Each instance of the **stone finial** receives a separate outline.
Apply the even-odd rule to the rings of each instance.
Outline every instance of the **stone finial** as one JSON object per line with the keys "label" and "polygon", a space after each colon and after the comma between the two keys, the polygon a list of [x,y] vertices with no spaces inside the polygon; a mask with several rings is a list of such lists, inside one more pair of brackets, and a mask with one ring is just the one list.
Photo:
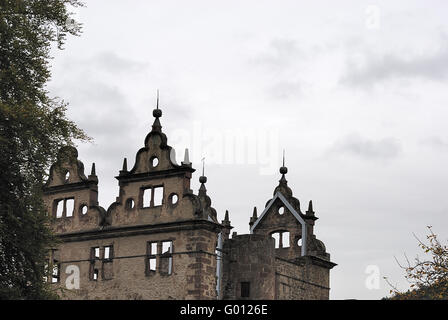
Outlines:
{"label": "stone finial", "polygon": [[88,180],[93,181],[98,181],[98,179],[96,175],[96,168],[95,163],[92,163],[91,172],[89,176],[88,175]]}
{"label": "stone finial", "polygon": [[221,223],[223,227],[222,230],[223,239],[226,240],[230,239],[229,238],[231,229],[233,228],[229,219],[229,214],[228,210],[226,210],[224,219]]}
{"label": "stone finial", "polygon": [[280,172],[283,176],[284,178],[284,176],[288,171],[287,167],[285,165],[285,150],[283,150],[283,158],[282,167],[280,168]]}
{"label": "stone finial", "polygon": [[308,210],[306,212],[307,215],[314,215],[315,212],[313,210],[313,204],[311,199],[309,202]]}
{"label": "stone finial", "polygon": [[203,166],[202,170],[202,174],[199,178],[199,181],[201,184],[199,191],[199,195],[204,194],[206,193],[206,189],[205,184],[207,181],[207,177],[205,175],[205,158],[202,158]]}
{"label": "stone finial", "polygon": [[153,110],[153,115],[155,118],[154,122],[152,126],[152,131],[162,132],[161,131],[162,126],[161,126],[159,118],[162,116],[162,111],[163,110],[159,109],[159,92],[157,89],[157,96],[156,109]]}
{"label": "stone finial", "polygon": [[191,163],[189,159],[189,152],[188,148],[185,149],[184,160],[182,161],[182,165],[186,165],[191,166]]}
{"label": "stone finial", "polygon": [[126,174],[128,173],[127,166],[127,158],[124,158],[123,163],[122,170],[120,171],[120,175]]}
{"label": "stone finial", "polygon": [[231,223],[229,219],[229,214],[228,210],[226,210],[224,220],[222,220],[221,224],[227,227],[231,225],[229,224]]}
{"label": "stone finial", "polygon": [[255,206],[253,210],[253,214],[251,218],[250,219],[249,225],[251,229],[252,227],[257,220],[258,218],[257,211],[257,207]]}

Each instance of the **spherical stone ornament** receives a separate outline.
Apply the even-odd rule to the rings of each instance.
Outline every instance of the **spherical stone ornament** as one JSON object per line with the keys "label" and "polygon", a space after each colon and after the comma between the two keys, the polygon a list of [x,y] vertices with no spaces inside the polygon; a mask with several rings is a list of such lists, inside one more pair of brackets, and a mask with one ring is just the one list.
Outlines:
{"label": "spherical stone ornament", "polygon": [[287,167],[281,167],[280,170],[281,175],[282,174],[286,174],[288,171]]}
{"label": "spherical stone ornament", "polygon": [[162,110],[160,109],[154,109],[153,112],[153,116],[157,118],[161,117],[162,115]]}
{"label": "spherical stone ornament", "polygon": [[207,181],[207,177],[204,176],[200,176],[199,181],[201,183],[206,183]]}

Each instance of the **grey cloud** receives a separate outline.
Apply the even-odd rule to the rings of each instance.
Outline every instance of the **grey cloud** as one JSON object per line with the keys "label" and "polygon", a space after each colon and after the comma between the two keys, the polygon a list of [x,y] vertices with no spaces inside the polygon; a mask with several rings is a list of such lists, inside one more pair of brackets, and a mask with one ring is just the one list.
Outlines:
{"label": "grey cloud", "polygon": [[397,55],[389,53],[379,56],[375,56],[369,52],[364,54],[365,61],[362,65],[349,60],[347,63],[347,71],[341,78],[340,83],[358,86],[370,86],[386,80],[400,78],[420,78],[441,81],[446,80],[448,76],[448,47],[444,41],[443,45],[434,53],[429,53],[415,56],[409,59],[403,58]]}
{"label": "grey cloud", "polygon": [[119,56],[113,52],[102,52],[91,59],[93,63],[94,63],[101,68],[108,71],[113,72],[129,72],[138,71],[149,66],[149,64],[144,62],[135,61],[130,59],[126,59]]}
{"label": "grey cloud", "polygon": [[296,41],[292,39],[280,38],[276,38],[270,41],[269,46],[266,51],[260,54],[251,61],[256,64],[266,66],[270,68],[275,70],[279,69],[281,70],[285,69],[289,67],[296,62],[298,58],[303,58],[305,54],[298,46]]}
{"label": "grey cloud", "polygon": [[390,137],[377,140],[366,139],[358,134],[351,134],[335,142],[329,151],[332,154],[345,154],[370,159],[382,159],[384,160],[396,158],[401,152],[401,144],[395,139]]}
{"label": "grey cloud", "polygon": [[276,83],[270,87],[268,88],[269,94],[270,92],[271,97],[278,99],[286,99],[299,96],[300,95],[302,91],[301,85],[297,80],[296,82],[292,81],[282,81]]}
{"label": "grey cloud", "polygon": [[114,74],[118,74],[134,72],[138,72],[149,67],[149,63],[133,60],[128,58],[124,58],[118,55],[114,52],[108,51],[103,51],[91,57],[82,58],[78,57],[72,57],[68,60],[64,61],[64,70],[82,70],[92,72],[102,71],[108,73]]}
{"label": "grey cloud", "polygon": [[266,88],[266,92],[271,98],[278,99],[287,99],[296,97],[301,94],[301,85],[300,80],[297,80],[297,68],[301,61],[305,59],[306,54],[298,45],[297,41],[293,39],[283,38],[273,38],[264,52],[260,53],[250,61],[251,64],[268,70],[270,75],[275,77],[270,82],[273,84]]}
{"label": "grey cloud", "polygon": [[118,132],[132,128],[132,123],[133,111],[129,108],[127,100],[118,87],[99,82],[90,81],[79,85],[70,86],[70,91],[63,95],[70,103],[70,109],[77,109],[73,119],[90,134],[95,138],[104,135],[120,135]]}
{"label": "grey cloud", "polygon": [[422,146],[423,145],[432,147],[439,150],[448,151],[448,141],[436,136],[431,136],[433,137],[430,137],[421,141]]}

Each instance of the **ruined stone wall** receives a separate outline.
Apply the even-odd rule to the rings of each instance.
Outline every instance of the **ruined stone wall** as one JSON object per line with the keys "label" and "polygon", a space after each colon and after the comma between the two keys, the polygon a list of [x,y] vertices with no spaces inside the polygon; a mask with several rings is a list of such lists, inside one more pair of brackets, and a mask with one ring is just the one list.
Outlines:
{"label": "ruined stone wall", "polygon": [[[68,276],[65,272],[67,265],[73,265],[78,266],[80,270],[80,290],[63,290],[60,295],[64,299],[216,299],[215,291],[216,281],[215,275],[216,269],[216,259],[214,253],[216,233],[212,231],[202,230],[185,230],[187,231],[134,235],[129,235],[91,240],[67,242],[60,245],[58,249],[58,259],[61,263],[60,282],[53,285],[57,288],[65,288],[65,283]],[[147,242],[156,242],[173,240],[172,269],[172,275],[161,274],[161,256],[157,256],[157,271],[148,273],[146,269]],[[91,279],[91,248],[108,246],[113,245],[113,255],[112,262],[104,262],[96,259],[94,266],[100,270],[97,282]]]}
{"label": "ruined stone wall", "polygon": [[[163,175],[152,177],[150,181],[145,180],[129,183],[120,183],[120,189],[119,202],[114,203],[108,210],[111,218],[111,224],[123,226],[127,225],[150,224],[166,223],[175,221],[190,220],[195,218],[194,213],[193,205],[189,197],[183,197],[187,190],[184,190],[184,181],[189,181],[190,173],[188,172],[184,173],[180,172],[175,176],[167,177]],[[143,207],[143,189],[152,187],[158,186],[163,187],[162,205],[149,207]],[[171,198],[175,194],[178,198],[177,202],[173,204]],[[130,200],[134,201],[134,207],[130,208],[127,204]]]}
{"label": "ruined stone wall", "polygon": [[[43,199],[49,215],[53,218],[53,222],[52,226],[55,233],[61,233],[93,229],[98,228],[101,213],[99,212],[100,208],[96,206],[97,202],[97,191],[84,187],[77,190],[71,190],[55,193],[47,193]],[[74,199],[74,208],[72,216],[63,216],[59,218],[56,218],[57,201],[64,201],[64,199]],[[83,215],[82,208],[86,205],[87,212]]]}
{"label": "ruined stone wall", "polygon": [[279,258],[276,259],[276,299],[283,300],[329,300],[329,269],[318,265],[312,261],[310,257],[301,257],[299,261],[295,262],[289,261]]}
{"label": "ruined stone wall", "polygon": [[[236,236],[224,242],[223,251],[223,279],[222,283],[223,299],[274,299],[275,287],[275,264],[274,239],[263,235],[242,235]],[[250,283],[250,296],[246,298],[241,296],[241,282],[246,282]]]}

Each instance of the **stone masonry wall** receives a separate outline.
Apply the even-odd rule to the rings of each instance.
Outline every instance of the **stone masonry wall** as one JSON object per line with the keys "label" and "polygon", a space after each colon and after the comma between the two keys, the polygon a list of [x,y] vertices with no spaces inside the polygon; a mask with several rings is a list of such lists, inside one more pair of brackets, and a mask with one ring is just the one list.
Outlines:
{"label": "stone masonry wall", "polygon": [[[71,290],[64,289],[59,293],[63,299],[215,299],[216,277],[215,279],[216,261],[214,253],[216,233],[210,231],[202,230],[187,231],[106,238],[85,241],[67,242],[60,245],[58,249],[58,259],[61,263],[59,283],[54,284],[54,288],[66,288],[65,282],[68,276],[65,272],[68,265],[74,265],[80,268],[80,288]],[[145,271],[146,265],[147,242],[159,242],[168,240],[173,241],[172,274],[168,275],[160,273],[160,256],[157,257],[157,271],[149,274]],[[104,263],[100,260],[95,260],[95,267],[100,270],[98,281],[91,280],[91,266],[90,253],[92,247],[102,247],[113,245],[113,257],[112,262]]]}
{"label": "stone masonry wall", "polygon": [[[274,299],[275,285],[275,264],[274,239],[263,235],[240,235],[228,240],[224,243],[223,250],[223,279],[222,283],[223,295],[223,299]],[[250,282],[250,296],[246,298],[241,297],[241,282]]]}

